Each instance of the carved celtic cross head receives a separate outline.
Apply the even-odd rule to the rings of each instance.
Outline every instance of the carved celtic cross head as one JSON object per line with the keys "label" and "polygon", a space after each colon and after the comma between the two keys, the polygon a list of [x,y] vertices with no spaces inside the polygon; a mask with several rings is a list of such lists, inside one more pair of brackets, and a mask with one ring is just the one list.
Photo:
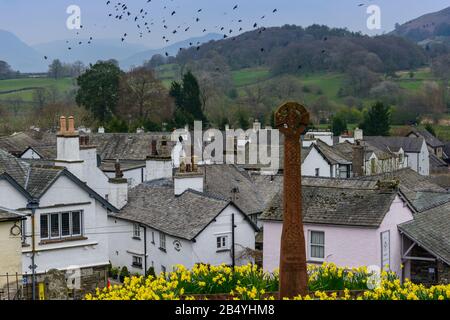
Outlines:
{"label": "carved celtic cross head", "polygon": [[288,136],[300,136],[305,130],[309,123],[310,117],[308,112],[304,106],[298,103],[294,102],[287,102],[278,108],[275,114],[275,122],[276,128],[280,130],[284,134]]}

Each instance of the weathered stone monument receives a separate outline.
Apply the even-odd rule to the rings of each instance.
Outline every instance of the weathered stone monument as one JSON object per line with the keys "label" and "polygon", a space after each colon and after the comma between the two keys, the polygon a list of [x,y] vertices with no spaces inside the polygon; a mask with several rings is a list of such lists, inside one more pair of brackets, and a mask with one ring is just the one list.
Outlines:
{"label": "weathered stone monument", "polygon": [[305,241],[302,218],[302,198],[301,175],[301,143],[300,138],[309,123],[309,114],[303,105],[293,102],[287,102],[278,108],[275,114],[275,121],[276,127],[284,136],[284,173],[283,200],[284,218],[281,243],[280,256],[280,299],[287,297],[288,298],[307,294],[307,274]]}
{"label": "weathered stone monument", "polygon": [[54,269],[52,269],[47,272],[44,279],[44,283],[46,284],[45,300],[68,300],[68,290],[65,272]]}

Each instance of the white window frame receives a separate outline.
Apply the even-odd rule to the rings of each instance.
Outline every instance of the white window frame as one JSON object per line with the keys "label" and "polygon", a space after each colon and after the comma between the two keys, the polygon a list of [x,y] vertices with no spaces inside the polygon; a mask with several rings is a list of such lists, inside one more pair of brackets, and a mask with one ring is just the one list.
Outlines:
{"label": "white window frame", "polygon": [[[46,216],[47,218],[47,237],[42,237],[42,231],[39,233],[41,240],[49,240],[68,239],[83,236],[83,210],[74,210],[54,213],[56,212],[48,213],[41,213],[39,217]],[[69,235],[62,235],[62,216],[65,214],[69,214]],[[73,226],[73,214],[78,212],[80,221],[79,220],[80,233],[74,233]],[[58,236],[52,236],[52,223],[51,216],[58,216]],[[39,223],[40,229],[42,228],[41,223],[41,217]]]}
{"label": "white window frame", "polygon": [[[216,250],[219,251],[223,251],[230,250],[229,235],[230,234],[218,234],[220,235],[216,235]],[[225,244],[224,245],[222,240],[225,240]],[[220,240],[220,244],[219,246],[219,242]]]}
{"label": "white window frame", "polygon": [[[320,262],[323,262],[325,259],[326,255],[325,232],[326,231],[316,230],[308,230],[308,260]],[[316,244],[312,244],[312,233],[319,233],[323,234],[324,245]],[[314,257],[311,255],[313,246],[323,246],[323,249],[324,255],[322,258],[318,257]]]}
{"label": "white window frame", "polygon": [[166,251],[167,250],[166,247],[166,235],[162,232],[160,232],[159,235],[159,240],[160,244],[159,248],[162,250]]}
{"label": "white window frame", "polygon": [[139,224],[138,223],[134,223],[133,226],[133,238],[136,239],[141,239],[141,228]]}

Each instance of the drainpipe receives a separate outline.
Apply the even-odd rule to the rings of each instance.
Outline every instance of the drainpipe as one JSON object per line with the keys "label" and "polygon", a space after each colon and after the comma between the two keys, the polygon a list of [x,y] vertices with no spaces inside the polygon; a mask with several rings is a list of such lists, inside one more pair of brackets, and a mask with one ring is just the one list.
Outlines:
{"label": "drainpipe", "polygon": [[235,265],[235,216],[233,212],[231,219],[232,217],[232,249],[232,265],[234,271]]}
{"label": "drainpipe", "polygon": [[26,208],[31,210],[31,226],[32,236],[31,234],[32,239],[31,264],[29,267],[32,271],[32,300],[36,300],[36,270],[37,266],[35,263],[35,256],[36,252],[35,247],[35,237],[36,239],[35,230],[35,216],[36,210],[39,206],[39,201],[36,199],[34,199],[29,201]]}
{"label": "drainpipe", "polygon": [[147,229],[144,225],[143,227],[144,231],[144,274],[146,278],[147,276],[147,269],[148,271],[147,264]]}

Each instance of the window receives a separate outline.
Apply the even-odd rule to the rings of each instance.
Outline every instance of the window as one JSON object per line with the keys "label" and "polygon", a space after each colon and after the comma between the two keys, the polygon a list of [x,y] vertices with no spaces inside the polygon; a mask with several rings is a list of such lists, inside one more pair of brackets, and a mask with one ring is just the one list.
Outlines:
{"label": "window", "polygon": [[370,163],[371,167],[371,174],[376,174],[376,162],[374,161],[376,161],[373,157],[373,160],[372,158]]}
{"label": "window", "polygon": [[49,237],[48,228],[48,215],[41,215],[40,218],[40,237],[43,239],[45,239]]}
{"label": "window", "polygon": [[219,250],[228,250],[228,236],[219,236],[216,238],[217,248]]}
{"label": "window", "polygon": [[57,213],[45,214],[41,214],[40,219],[40,235],[41,239],[57,239],[73,237],[82,235],[82,229],[81,231],[82,221],[82,215],[80,211],[73,211],[71,212]]}
{"label": "window", "polygon": [[152,240],[151,242],[154,246],[155,242],[155,236],[153,230],[152,233]]}
{"label": "window", "polygon": [[141,235],[140,231],[141,231],[139,224],[135,223],[133,226],[133,238],[138,239],[140,239]]}
{"label": "window", "polygon": [[340,165],[339,168],[339,177],[342,178],[349,178],[349,171],[347,165]]}
{"label": "window", "polygon": [[323,232],[314,231],[310,231],[309,238],[309,248],[310,258],[313,259],[320,259],[318,260],[324,259],[325,255],[325,233]]}
{"label": "window", "polygon": [[132,259],[132,266],[138,268],[142,268],[142,257],[137,256],[133,256]]}
{"label": "window", "polygon": [[315,176],[318,177],[320,176],[320,168],[316,168],[315,171]]}
{"label": "window", "polygon": [[22,244],[25,244],[26,242],[26,222],[27,220],[25,219],[23,220],[21,220],[21,230]]}
{"label": "window", "polygon": [[160,240],[160,249],[164,251],[166,250],[166,238],[165,234],[160,232],[159,234]]}

